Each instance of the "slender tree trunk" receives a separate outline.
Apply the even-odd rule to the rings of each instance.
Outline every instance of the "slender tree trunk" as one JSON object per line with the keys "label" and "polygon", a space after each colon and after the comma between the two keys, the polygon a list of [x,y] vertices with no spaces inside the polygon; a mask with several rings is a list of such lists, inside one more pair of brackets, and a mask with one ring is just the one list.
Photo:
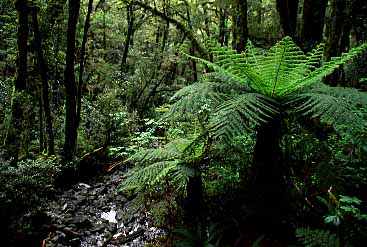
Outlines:
{"label": "slender tree trunk", "polygon": [[[193,30],[191,18],[190,11],[190,7],[187,1],[185,1],[186,5],[186,15],[189,27],[189,29],[192,33]],[[191,61],[193,73],[193,81],[197,81],[198,80],[197,65],[196,61],[194,60]],[[195,55],[195,48],[191,45],[190,49],[190,53],[193,55]]]}
{"label": "slender tree trunk", "polygon": [[209,24],[209,20],[207,12],[207,4],[209,3],[206,3],[202,4],[202,5],[204,16],[205,20],[204,18],[204,30],[207,35],[208,38],[210,38],[210,31]]}
{"label": "slender tree trunk", "polygon": [[235,2],[233,17],[233,25],[232,29],[233,35],[232,45],[233,49],[237,50],[237,52],[241,52],[245,50],[247,42],[248,36],[248,28],[247,13],[248,7],[247,0],[236,0]]}
{"label": "slender tree trunk", "polygon": [[277,9],[279,13],[280,17],[280,22],[285,36],[289,36],[293,38],[295,38],[296,25],[297,21],[298,0],[276,0]]}
{"label": "slender tree trunk", "polygon": [[66,65],[64,75],[65,80],[66,100],[66,111],[65,132],[64,157],[66,161],[70,161],[74,157],[76,152],[77,132],[77,125],[76,104],[77,90],[74,71],[74,65],[75,63],[74,58],[76,34],[76,28],[78,20],[80,5],[80,0],[69,0],[69,16],[68,20],[67,41],[66,61]]}
{"label": "slender tree trunk", "polygon": [[134,26],[135,18],[133,9],[133,5],[128,5],[127,8],[127,17],[128,27],[127,34],[125,42],[123,54],[121,62],[121,71],[125,71],[126,69],[126,65],[128,54],[129,48],[133,34],[134,34]]}
{"label": "slender tree trunk", "polygon": [[226,44],[227,26],[227,17],[228,19],[227,11],[224,9],[219,9],[219,18],[220,16],[219,23],[219,44],[220,42],[221,46],[225,46]]}
{"label": "slender tree trunk", "polygon": [[41,34],[39,29],[37,9],[32,7],[32,19],[34,31],[35,41],[36,50],[37,50],[39,70],[41,75],[42,87],[41,96],[42,94],[43,107],[45,115],[46,125],[48,149],[47,150],[49,155],[53,155],[55,153],[54,146],[54,139],[52,121],[50,106],[49,99],[48,72],[47,66],[43,52],[42,45]]}
{"label": "slender tree trunk", "polygon": [[323,32],[327,0],[311,1],[313,0],[304,0],[303,10],[302,27],[302,35],[301,39],[302,41],[302,45],[305,51],[309,51],[313,49],[317,44],[321,43],[323,36]]}
{"label": "slender tree trunk", "polygon": [[80,64],[79,69],[80,67],[79,76],[79,80],[77,92],[77,118],[76,122],[77,128],[79,127],[81,119],[81,103],[82,95],[83,79],[85,60],[85,55],[86,45],[88,37],[88,32],[90,25],[90,18],[93,8],[93,0],[89,0],[88,3],[88,7],[87,14],[84,26],[82,43],[81,47]]}
{"label": "slender tree trunk", "polygon": [[22,104],[24,104],[24,100],[22,96],[25,93],[27,84],[27,64],[28,30],[28,0],[17,0],[14,4],[17,11],[18,17],[17,44],[18,48],[17,71],[17,75],[14,81],[14,92],[12,96],[12,103],[11,108],[12,114],[11,121],[11,125],[5,138],[5,144],[7,148],[9,157],[13,158],[11,164],[15,166],[17,164],[21,142],[21,132],[23,131],[22,122],[26,119],[23,119],[24,117]]}
{"label": "slender tree trunk", "polygon": [[44,123],[43,116],[43,108],[42,95],[41,90],[37,89],[39,95],[38,99],[39,105],[39,139],[40,147],[39,151],[41,154],[44,150],[44,128],[43,121]]}
{"label": "slender tree trunk", "polygon": [[106,22],[106,15],[107,9],[106,11],[105,6],[103,6],[103,42],[102,40],[104,50],[106,51],[107,47],[106,36],[106,27],[107,29]]}

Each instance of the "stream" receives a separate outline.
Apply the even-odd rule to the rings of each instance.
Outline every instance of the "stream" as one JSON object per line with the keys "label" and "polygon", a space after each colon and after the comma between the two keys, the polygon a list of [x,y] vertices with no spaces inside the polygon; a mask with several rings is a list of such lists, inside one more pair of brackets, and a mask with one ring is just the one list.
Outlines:
{"label": "stream", "polygon": [[47,210],[43,213],[47,216],[48,222],[42,226],[48,232],[47,236],[42,243],[42,247],[104,247],[124,246],[129,247],[141,247],[163,234],[163,232],[153,226],[142,206],[133,205],[136,195],[127,196],[117,191],[117,187],[126,172],[124,167],[118,166],[113,171],[108,174],[98,176],[86,181],[77,183],[71,187],[65,190],[58,190],[55,197],[46,203]]}

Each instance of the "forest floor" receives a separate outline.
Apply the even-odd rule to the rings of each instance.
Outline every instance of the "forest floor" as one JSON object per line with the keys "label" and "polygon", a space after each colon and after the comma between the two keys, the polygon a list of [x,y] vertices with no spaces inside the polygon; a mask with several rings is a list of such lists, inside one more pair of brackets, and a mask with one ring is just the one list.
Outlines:
{"label": "forest floor", "polygon": [[63,247],[69,246],[94,247],[98,246],[115,247],[113,246],[139,247],[143,246],[164,233],[153,226],[142,206],[134,204],[135,195],[126,196],[119,192],[117,188],[126,171],[124,167],[116,167],[113,171],[107,174],[100,175],[75,184],[65,189],[58,189],[54,198],[48,199],[44,206],[44,210],[39,213],[41,219],[40,230],[46,238],[42,240],[41,247]]}

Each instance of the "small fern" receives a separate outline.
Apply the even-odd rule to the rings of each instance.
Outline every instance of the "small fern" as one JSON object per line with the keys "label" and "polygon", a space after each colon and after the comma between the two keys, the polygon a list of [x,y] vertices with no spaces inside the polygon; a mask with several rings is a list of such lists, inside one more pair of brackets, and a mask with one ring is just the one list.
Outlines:
{"label": "small fern", "polygon": [[127,174],[127,177],[120,185],[120,190],[135,189],[140,190],[149,188],[153,188],[162,184],[166,177],[170,180],[177,190],[185,190],[189,178],[194,176],[196,171],[193,166],[191,166],[198,157],[199,159],[203,151],[203,147],[200,143],[201,136],[195,136],[191,139],[179,138],[165,145],[164,147],[156,149],[142,149],[125,161],[132,161],[138,164]]}
{"label": "small fern", "polygon": [[336,235],[327,230],[316,229],[304,228],[297,228],[296,233],[296,235],[300,244],[305,247],[335,247],[339,246],[339,242]]}

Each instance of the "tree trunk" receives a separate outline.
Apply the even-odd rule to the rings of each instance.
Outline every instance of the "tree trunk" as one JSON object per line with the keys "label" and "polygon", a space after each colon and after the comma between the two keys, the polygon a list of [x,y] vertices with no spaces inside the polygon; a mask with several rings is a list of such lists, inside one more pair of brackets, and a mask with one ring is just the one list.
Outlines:
{"label": "tree trunk", "polygon": [[220,16],[219,23],[219,42],[221,45],[222,46],[226,46],[228,45],[227,32],[227,21],[228,17],[227,10],[225,9],[219,9],[219,18]]}
{"label": "tree trunk", "polygon": [[293,38],[294,40],[295,36],[296,26],[297,20],[298,0],[277,0],[276,3],[277,9],[279,13],[280,17],[280,23],[284,33],[284,36],[289,36]]}
{"label": "tree trunk", "polygon": [[43,103],[43,107],[45,115],[46,127],[48,148],[47,150],[49,155],[55,154],[54,143],[54,139],[52,121],[49,99],[48,74],[47,76],[48,70],[47,66],[43,52],[42,46],[41,35],[39,28],[38,19],[37,9],[32,7],[32,19],[34,31],[35,41],[35,45],[37,52],[38,58],[38,62],[42,85],[42,89],[41,94]]}
{"label": "tree trunk", "polygon": [[123,54],[121,62],[121,71],[126,71],[126,65],[129,48],[129,47],[132,37],[134,33],[134,24],[135,18],[134,14],[133,7],[132,5],[128,5],[127,8],[127,17],[128,27],[127,34],[125,42]]}
{"label": "tree trunk", "polygon": [[283,239],[289,232],[289,227],[288,216],[290,213],[290,205],[288,197],[288,191],[287,172],[282,160],[282,153],[280,143],[282,134],[281,129],[282,116],[278,115],[267,123],[258,127],[257,134],[257,138],[254,153],[253,164],[254,168],[253,178],[252,197],[255,203],[253,206],[254,213],[253,217],[256,225],[261,232],[274,234]]}
{"label": "tree trunk", "polygon": [[345,46],[347,42],[342,42],[342,36],[349,36],[350,29],[348,27],[348,22],[346,14],[346,0],[331,0],[331,13],[328,21],[327,22],[326,31],[327,45],[325,51],[325,56],[328,61],[332,56],[337,56],[346,51],[347,47]]}
{"label": "tree trunk", "polygon": [[311,50],[318,44],[322,42],[325,16],[326,8],[327,4],[327,0],[311,1],[313,0],[304,0],[302,24],[302,36],[301,38],[302,42],[302,46],[306,52]]}
{"label": "tree trunk", "polygon": [[204,192],[202,180],[200,172],[197,172],[197,174],[190,178],[187,185],[187,195],[184,201],[184,224],[187,228],[192,230],[192,232],[197,233],[200,226],[200,232],[202,236],[204,236],[205,226],[203,225],[205,221],[204,207],[204,203],[203,194]]}
{"label": "tree trunk", "polygon": [[362,41],[365,42],[367,41],[367,34],[366,30],[367,20],[367,1],[363,0],[351,0],[351,15],[353,26],[353,31],[355,42],[358,43]]}
{"label": "tree trunk", "polygon": [[11,110],[12,114],[11,121],[11,125],[5,138],[5,144],[7,148],[9,157],[13,158],[11,164],[15,166],[18,162],[18,158],[21,142],[21,132],[23,131],[22,124],[24,116],[22,106],[24,103],[22,95],[23,95],[26,89],[27,83],[27,58],[28,36],[28,0],[17,0],[14,4],[17,11],[18,17],[17,44],[18,48],[17,71],[17,75],[14,81],[14,92],[12,96],[12,101]]}
{"label": "tree trunk", "polygon": [[[326,28],[326,35],[327,39],[325,51],[325,58],[327,61],[331,59],[331,57],[340,56],[342,53],[347,51],[349,47],[349,37],[351,29],[351,22],[349,16],[348,17],[349,9],[346,0],[331,0],[331,13]],[[335,71],[325,79],[325,83],[326,83],[332,86],[345,86],[345,75],[344,71],[343,66],[340,66],[338,70]]]}
{"label": "tree trunk", "polygon": [[67,35],[66,65],[64,75],[65,82],[66,100],[66,112],[65,131],[64,154],[65,161],[70,161],[74,157],[76,152],[77,132],[77,125],[76,104],[77,90],[74,71],[74,66],[75,62],[74,60],[76,28],[78,20],[80,5],[80,0],[69,0],[69,13]]}
{"label": "tree trunk", "polygon": [[79,79],[77,93],[77,118],[76,122],[77,128],[79,127],[81,119],[81,105],[82,93],[83,79],[85,60],[85,55],[86,45],[88,37],[88,32],[90,25],[90,19],[91,13],[93,9],[93,0],[89,0],[88,3],[88,7],[87,14],[84,26],[82,43],[81,48],[80,62]]}
{"label": "tree trunk", "polygon": [[42,94],[41,90],[37,89],[39,95],[38,99],[39,105],[39,142],[40,144],[39,151],[41,154],[44,150],[44,128],[43,121],[44,123],[43,116],[43,105]]}
{"label": "tree trunk", "polygon": [[247,13],[248,7],[247,0],[237,0],[235,1],[234,10],[232,14],[233,16],[233,25],[232,30],[233,34],[232,45],[233,49],[237,50],[239,53],[245,50],[247,42],[248,36],[248,30]]}

